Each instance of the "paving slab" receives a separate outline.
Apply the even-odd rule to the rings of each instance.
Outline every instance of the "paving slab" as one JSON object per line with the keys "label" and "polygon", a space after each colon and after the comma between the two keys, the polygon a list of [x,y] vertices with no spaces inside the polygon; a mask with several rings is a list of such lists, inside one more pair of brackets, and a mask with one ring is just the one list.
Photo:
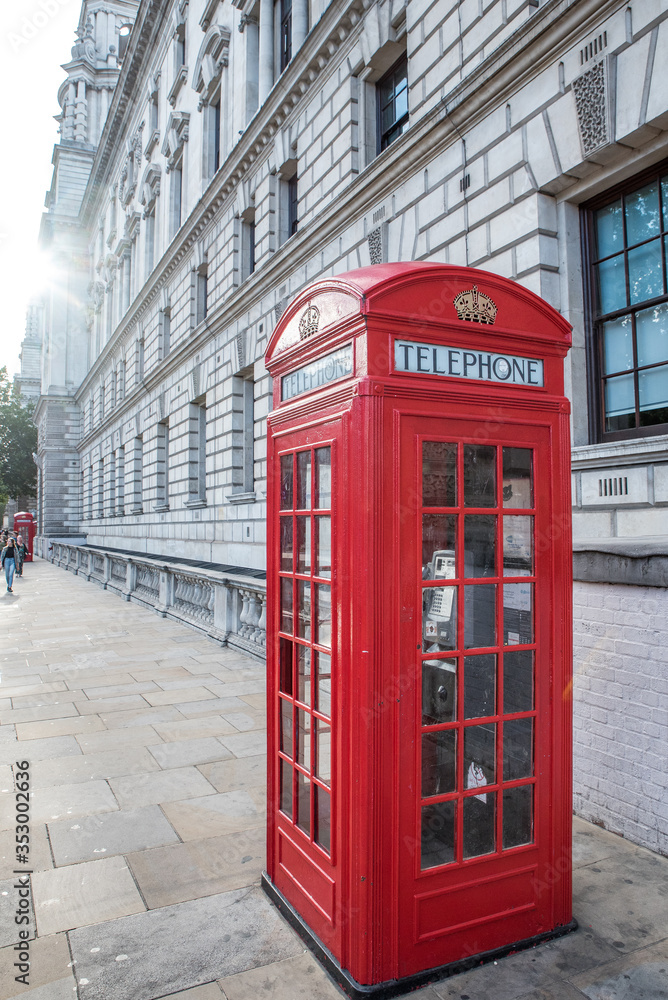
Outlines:
{"label": "paving slab", "polygon": [[72,703],[57,705],[51,705],[41,708],[27,708],[12,710],[5,710],[0,713],[0,722],[4,724],[41,721],[46,719],[70,717],[80,715],[76,708]]}
{"label": "paving slab", "polygon": [[177,742],[170,742],[147,747],[150,753],[161,768],[170,768],[184,766],[192,764],[202,764],[231,758],[232,754],[214,737],[198,739],[183,739]]}
{"label": "paving slab", "polygon": [[222,992],[217,983],[211,983],[206,985],[169,995],[163,1000],[222,1000],[223,996]]}
{"label": "paving slab", "polygon": [[0,997],[7,1000],[16,996],[25,997],[38,988],[68,980],[70,984],[69,997],[74,1000],[75,983],[71,971],[71,959],[66,935],[62,933],[32,939],[29,943],[30,969],[28,976],[29,980],[29,987],[15,980],[15,975],[20,974],[14,966],[16,954],[12,946],[0,951]]}
{"label": "paving slab", "polygon": [[[0,948],[3,949],[18,942],[18,928],[15,922],[15,915],[21,903],[19,893],[23,894],[24,902],[20,909],[28,916],[29,922],[23,926],[34,934],[35,924],[33,898],[28,885],[21,881],[27,876],[14,876],[0,882]],[[28,896],[24,894],[28,889]],[[20,882],[21,887],[17,888]]]}
{"label": "paving slab", "polygon": [[218,714],[213,716],[199,717],[178,722],[156,723],[154,727],[156,731],[164,741],[169,742],[184,740],[191,738],[202,738],[212,736],[220,736],[235,733],[235,727]]}
{"label": "paving slab", "polygon": [[239,789],[232,791],[181,801],[163,802],[163,811],[182,840],[186,841],[218,836],[228,833],[251,829],[265,824],[264,790]]}
{"label": "paving slab", "polygon": [[164,708],[152,708],[147,706],[147,709],[134,709],[101,714],[100,717],[108,729],[125,729],[135,727],[143,727],[159,723],[183,720],[183,716],[176,708],[171,706]]}
{"label": "paving slab", "polygon": [[223,717],[234,726],[235,730],[242,732],[249,732],[259,730],[265,731],[267,722],[266,713],[262,712],[255,712],[250,710],[246,712],[229,713]]}
{"label": "paving slab", "polygon": [[27,989],[23,988],[21,994],[13,994],[21,997],[21,1000],[73,1000],[76,996],[76,984],[74,978],[71,976],[39,986],[34,989]]}
{"label": "paving slab", "polygon": [[81,748],[74,737],[70,735],[23,740],[19,740],[17,745],[9,742],[0,744],[0,764],[10,764],[15,762],[17,758],[17,750],[20,750],[20,760],[28,760],[31,764],[36,761],[56,757],[81,754]]}
{"label": "paving slab", "polygon": [[51,822],[62,819],[116,811],[119,806],[107,782],[102,780],[94,780],[87,782],[66,783],[51,787],[33,788],[30,793],[31,803],[31,822]]}
{"label": "paving slab", "polygon": [[266,833],[263,826],[248,831],[184,843],[128,855],[126,859],[134,875],[149,908],[155,908],[259,883],[266,861]]}
{"label": "paving slab", "polygon": [[109,856],[140,852],[178,842],[178,837],[159,806],[152,805],[136,809],[119,811],[82,818],[74,823],[70,821],[51,823],[48,827],[51,846],[56,865],[62,866]]}
{"label": "paving slab", "polygon": [[[81,1000],[153,1000],[207,983],[256,967],[261,967],[303,953],[303,945],[259,888],[232,891],[75,930],[69,934]],[[121,954],[128,957],[122,961],[116,961]]]}
{"label": "paving slab", "polygon": [[608,962],[579,975],[569,977],[572,984],[591,1000],[665,1000],[668,996],[668,938],[659,943]]}
{"label": "paving slab", "polygon": [[266,784],[267,763],[265,754],[233,759],[210,764],[202,765],[198,768],[211,784],[220,792],[232,791],[238,789],[257,787],[264,788]]}
{"label": "paving slab", "polygon": [[[29,857],[29,864],[24,866],[34,871],[39,871],[52,868],[53,864],[46,825],[31,822],[30,826]],[[8,829],[0,831],[0,879],[10,879],[16,868],[25,867],[16,861],[16,833],[13,825]]]}
{"label": "paving slab", "polygon": [[0,743],[7,743],[16,742],[17,736],[16,726],[14,724],[0,725]]}
{"label": "paving slab", "polygon": [[38,934],[42,936],[111,920],[144,911],[145,907],[128,867],[122,857],[114,857],[50,870],[32,875],[34,903]]}
{"label": "paving slab", "polygon": [[[276,1000],[342,1000],[344,994],[333,982],[310,953],[305,951],[302,955],[259,968],[255,968],[218,981],[226,1000],[254,1000],[263,995]],[[412,996],[419,998],[419,993]]]}
{"label": "paving slab", "polygon": [[228,697],[212,698],[209,700],[204,700],[195,702],[181,703],[176,706],[180,710],[181,714],[187,718],[192,718],[203,715],[222,715],[233,711],[242,710],[247,706],[238,697]]}
{"label": "paving slab", "polygon": [[122,696],[96,699],[76,702],[76,707],[81,715],[97,715],[102,716],[106,714],[135,711],[147,708],[147,703],[141,694]]}
{"label": "paving slab", "polygon": [[75,743],[79,751],[87,754],[121,749],[131,747],[140,747],[160,742],[160,738],[155,729],[150,726],[138,726],[122,730],[108,730],[92,733],[83,733],[76,736]]}
{"label": "paving slab", "polygon": [[49,720],[33,723],[21,723],[16,726],[17,738],[22,741],[99,731],[105,729],[103,722],[96,716],[77,716],[59,720]]}
{"label": "paving slab", "polygon": [[221,737],[221,741],[225,747],[231,751],[235,757],[255,756],[266,751],[266,732],[263,730],[257,730],[249,733],[242,733]]}
{"label": "paving slab", "polygon": [[215,790],[195,767],[182,767],[148,774],[110,779],[109,783],[115,794],[121,808],[137,808],[144,805],[173,802],[185,799],[192,799],[215,794]]}

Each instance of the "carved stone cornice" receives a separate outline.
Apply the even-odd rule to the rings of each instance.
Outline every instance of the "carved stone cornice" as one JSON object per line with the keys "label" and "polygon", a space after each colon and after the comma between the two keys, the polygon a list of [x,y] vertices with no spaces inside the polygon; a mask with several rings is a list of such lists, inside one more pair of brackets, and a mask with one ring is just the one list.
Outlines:
{"label": "carved stone cornice", "polygon": [[197,110],[200,110],[210,102],[219,86],[223,68],[228,67],[229,59],[230,30],[216,23],[210,27],[206,34],[198,55],[193,73],[192,86],[201,95]]}
{"label": "carved stone cornice", "polygon": [[183,145],[189,139],[189,130],[190,112],[172,112],[167,123],[165,139],[162,148],[162,153],[167,160],[166,173],[174,168],[182,149]]}
{"label": "carved stone cornice", "polygon": [[186,65],[182,65],[177,71],[176,76],[168,95],[168,102],[173,107],[175,106],[179,92],[187,80],[188,74],[188,68]]}

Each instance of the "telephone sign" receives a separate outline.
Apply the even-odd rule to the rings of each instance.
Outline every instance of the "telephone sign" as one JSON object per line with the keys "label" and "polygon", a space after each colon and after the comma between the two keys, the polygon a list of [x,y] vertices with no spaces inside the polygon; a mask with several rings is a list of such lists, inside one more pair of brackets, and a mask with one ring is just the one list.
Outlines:
{"label": "telephone sign", "polygon": [[274,407],[268,421],[268,854],[263,886],[350,996],[394,996],[478,962],[572,929],[570,851],[571,807],[571,590],[569,405],[563,394],[563,360],[570,345],[570,326],[549,305],[516,283],[478,270],[427,263],[377,265],[314,283],[295,299],[274,330],[265,359],[274,381]]}

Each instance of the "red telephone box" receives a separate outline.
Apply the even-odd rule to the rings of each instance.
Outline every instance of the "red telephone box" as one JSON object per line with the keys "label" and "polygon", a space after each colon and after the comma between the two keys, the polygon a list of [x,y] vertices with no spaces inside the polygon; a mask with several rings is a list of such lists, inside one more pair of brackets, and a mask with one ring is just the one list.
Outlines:
{"label": "red telephone box", "polygon": [[32,513],[27,512],[20,512],[14,515],[14,526],[13,530],[17,534],[21,533],[28,550],[25,557],[25,561],[33,561],[33,541],[36,534],[36,527]]}
{"label": "red telephone box", "polygon": [[550,306],[515,282],[478,270],[423,262],[373,266],[316,282],[298,296],[283,316],[267,348],[267,365],[275,383],[268,435],[268,654],[269,802],[267,871],[262,884],[343,987],[353,996],[391,996],[510,950],[571,929],[571,559],[568,401],[563,396],[563,361],[570,344],[570,326]]}

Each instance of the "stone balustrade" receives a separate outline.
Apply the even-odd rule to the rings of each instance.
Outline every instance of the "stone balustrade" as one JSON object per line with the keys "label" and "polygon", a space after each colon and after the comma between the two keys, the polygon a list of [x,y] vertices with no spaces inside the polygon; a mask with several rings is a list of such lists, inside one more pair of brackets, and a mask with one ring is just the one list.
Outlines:
{"label": "stone balustrade", "polygon": [[215,640],[261,658],[265,658],[266,636],[266,581],[239,574],[224,573],[211,569],[189,567],[183,563],[171,564],[158,557],[128,555],[111,550],[96,549],[55,540],[47,556],[54,564],[94,582],[128,600],[148,606],[164,617],[176,619],[202,631]]}

